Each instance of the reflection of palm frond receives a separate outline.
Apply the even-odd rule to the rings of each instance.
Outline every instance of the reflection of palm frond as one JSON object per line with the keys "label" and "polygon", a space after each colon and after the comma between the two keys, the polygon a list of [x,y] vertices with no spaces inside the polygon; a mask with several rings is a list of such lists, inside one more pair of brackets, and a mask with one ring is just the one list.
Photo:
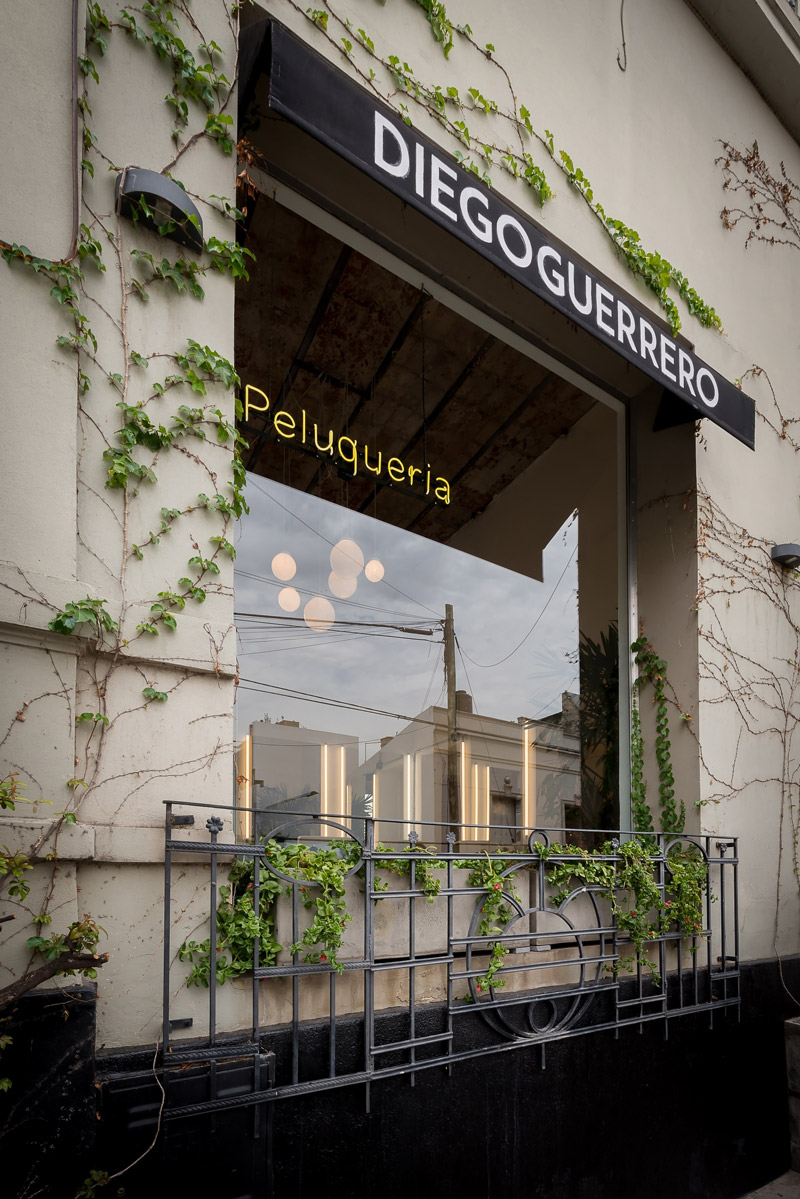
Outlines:
{"label": "reflection of palm frond", "polygon": [[[547,772],[539,784],[537,798],[548,804],[556,806],[563,804],[573,803],[581,798],[577,794],[577,776],[575,768],[569,762],[560,767]],[[537,746],[542,744],[541,740],[537,742]]]}
{"label": "reflection of palm frond", "polygon": [[[615,823],[619,808],[618,789],[619,754],[618,745],[619,723],[619,643],[617,626],[613,621],[597,641],[582,634],[580,649],[581,736],[583,756],[582,791],[595,811],[596,827],[609,827]],[[591,766],[586,760],[587,754],[596,756]]]}

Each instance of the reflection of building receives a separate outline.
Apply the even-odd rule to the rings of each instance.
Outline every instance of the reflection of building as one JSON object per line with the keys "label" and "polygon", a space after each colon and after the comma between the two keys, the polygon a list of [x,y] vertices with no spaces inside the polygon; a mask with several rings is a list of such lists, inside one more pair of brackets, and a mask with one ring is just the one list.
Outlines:
{"label": "reflection of building", "polygon": [[[255,830],[246,822],[241,830],[247,835],[267,835],[292,811],[346,818],[366,814],[403,824],[379,826],[378,835],[384,841],[402,840],[413,829],[425,837],[439,836],[448,819],[448,709],[431,705],[394,736],[383,737],[379,750],[359,765],[357,737],[302,727],[295,721],[255,722],[239,748],[240,803],[255,810]],[[562,712],[538,721],[520,717],[516,722],[473,713],[471,695],[458,691],[454,726],[457,792],[462,841],[518,841],[510,832],[469,827],[491,825],[509,828],[564,827],[570,810],[580,806],[580,748],[577,697],[564,693]]]}
{"label": "reflection of building", "polygon": [[256,817],[255,835],[266,835],[283,821],[284,814],[295,812],[310,812],[334,818],[353,814],[353,780],[357,770],[358,741],[356,737],[301,727],[297,721],[282,720],[275,723],[260,721],[252,724],[240,750],[243,806],[252,806],[258,813],[267,812],[275,815]]}

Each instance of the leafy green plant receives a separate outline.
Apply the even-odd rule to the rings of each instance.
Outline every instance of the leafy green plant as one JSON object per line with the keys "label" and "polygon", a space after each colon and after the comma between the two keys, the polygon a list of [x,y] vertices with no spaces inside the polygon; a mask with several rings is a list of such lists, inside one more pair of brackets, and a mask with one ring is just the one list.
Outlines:
{"label": "leafy green plant", "polygon": [[20,793],[26,789],[26,784],[19,781],[19,773],[15,771],[8,774],[0,780],[0,810],[14,810],[17,802],[23,801],[30,802]]}
{"label": "leafy green plant", "polygon": [[[258,965],[262,967],[274,965],[281,948],[274,935],[274,903],[285,887],[272,871],[259,864],[259,904],[256,912],[254,900],[254,858],[236,859],[231,868],[227,884],[220,887],[220,903],[217,910],[214,958],[217,982],[222,983],[252,970],[254,962],[254,940],[258,943]],[[192,940],[186,942],[179,948],[179,960],[191,962],[192,968],[187,980],[189,985],[208,986],[211,968],[211,938],[199,943]]]}
{"label": "leafy green plant", "polygon": [[671,744],[669,733],[668,705],[665,691],[667,663],[657,655],[645,637],[639,637],[631,646],[639,672],[633,688],[634,734],[632,741],[632,775],[636,779],[633,794],[635,803],[634,814],[639,823],[635,824],[637,831],[652,831],[652,814],[649,820],[646,799],[646,786],[643,775],[643,745],[639,709],[639,696],[647,683],[653,686],[653,700],[656,710],[655,756],[658,769],[660,814],[660,826],[665,833],[682,834],[685,827],[685,806],[682,800],[677,808],[675,798],[675,782],[671,759]]}
{"label": "leafy green plant", "polygon": [[387,845],[380,843],[376,846],[376,854],[392,856],[375,858],[375,890],[385,890],[389,887],[379,876],[378,872],[383,871],[410,878],[413,864],[415,886],[420,889],[427,902],[433,903],[441,888],[441,877],[435,872],[445,867],[445,861],[436,858],[436,847],[414,844],[404,848],[398,856],[398,851]]}
{"label": "leafy green plant", "polygon": [[[72,959],[75,955],[88,954],[92,956],[105,930],[87,915],[82,920],[72,922],[66,933],[54,933],[46,938],[39,935],[28,938],[26,944],[27,948],[38,953],[48,962],[56,962],[60,959]],[[78,973],[91,979],[97,978],[97,969],[93,963],[76,968],[65,967],[60,973],[71,976]]]}
{"label": "leafy green plant", "polygon": [[[293,884],[286,884],[275,872],[298,881],[300,898],[305,909],[313,913],[311,922],[291,948],[292,955],[303,953],[303,962],[326,965],[340,973],[345,969],[338,956],[346,926],[353,919],[347,911],[345,899],[345,876],[357,860],[358,846],[333,841],[326,847],[313,848],[303,845],[283,844],[271,839],[265,842],[263,848],[266,865],[259,865],[259,912],[254,913],[254,860],[248,857],[234,862],[227,884],[220,888],[221,899],[217,912],[215,964],[217,981],[221,983],[252,970],[254,938],[258,941],[260,966],[274,965],[282,946],[274,936],[275,904],[281,893],[293,893]],[[211,940],[201,942],[187,941],[179,949],[179,958],[192,962],[192,970],[187,980],[188,984],[207,986],[211,968]]]}
{"label": "leafy green plant", "polygon": [[0,880],[5,881],[9,895],[13,896],[20,901],[24,901],[30,892],[31,888],[25,877],[25,872],[34,869],[27,853],[17,850],[10,849],[6,844],[0,848]]}
{"label": "leafy green plant", "polygon": [[[469,886],[484,888],[487,893],[480,906],[481,915],[477,930],[478,935],[484,937],[503,932],[515,910],[507,901],[508,897],[516,900],[515,876],[504,873],[509,865],[503,858],[492,857],[487,853],[485,857],[458,863],[459,867],[469,871],[467,881]],[[476,990],[480,992],[504,987],[507,981],[499,975],[510,947],[500,940],[489,944],[490,961],[486,972],[475,980]]]}
{"label": "leafy green plant", "polygon": [[576,885],[596,888],[601,896],[609,902],[613,923],[633,944],[635,953],[631,958],[620,958],[615,969],[637,966],[649,970],[657,986],[661,984],[660,972],[647,955],[647,946],[674,928],[685,938],[694,940],[703,929],[703,900],[708,884],[707,865],[693,845],[683,850],[679,845],[673,846],[667,860],[669,879],[663,889],[656,881],[656,860],[660,852],[655,839],[640,837],[621,843],[605,842],[595,854],[577,847],[554,843],[547,847],[537,844],[535,848],[543,862],[551,862],[547,869],[547,882],[553,890],[550,903],[557,908],[566,900]]}
{"label": "leafy green plant", "polygon": [[103,607],[105,600],[87,596],[84,600],[68,602],[65,606],[47,625],[51,630],[62,635],[67,636],[82,630],[81,626],[88,625],[98,638],[102,637],[104,632],[118,632],[118,624]]}

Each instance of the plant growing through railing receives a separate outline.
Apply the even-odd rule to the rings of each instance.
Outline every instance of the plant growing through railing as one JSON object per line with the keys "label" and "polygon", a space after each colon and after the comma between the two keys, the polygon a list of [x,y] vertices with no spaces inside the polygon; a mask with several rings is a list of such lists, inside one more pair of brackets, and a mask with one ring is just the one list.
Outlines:
{"label": "plant growing through railing", "polygon": [[[254,901],[254,858],[236,859],[231,868],[227,884],[219,887],[220,901],[216,915],[215,958],[217,983],[221,983],[250,971],[254,963],[254,941],[258,941],[258,966],[264,967],[273,965],[281,948],[274,935],[274,904],[284,887],[271,871],[259,865],[259,904],[256,912]],[[178,951],[180,960],[190,962],[192,966],[187,982],[191,985],[209,986],[211,965],[211,938],[199,942],[192,940],[183,943]]]}
{"label": "plant growing through railing", "polygon": [[[558,908],[577,887],[590,887],[609,903],[613,924],[632,944],[635,954],[619,959],[613,968],[647,968],[658,986],[661,982],[660,973],[648,954],[648,946],[674,929],[695,948],[703,929],[703,903],[708,884],[708,868],[695,844],[683,839],[685,807],[676,805],[668,719],[666,663],[642,636],[631,647],[640,673],[635,685],[632,749],[632,793],[635,828],[639,835],[621,844],[609,840],[593,852],[571,845],[534,843],[532,850],[546,870],[552,905]],[[353,919],[347,909],[345,878],[358,862],[362,849],[356,841],[333,840],[323,847],[281,844],[272,839],[264,844],[264,864],[259,866],[259,912],[254,912],[254,858],[235,861],[226,885],[221,887],[214,943],[217,981],[221,983],[252,970],[254,940],[258,940],[260,966],[274,966],[283,947],[275,938],[275,903],[282,893],[292,894],[298,882],[303,906],[314,915],[291,949],[292,955],[301,954],[305,963],[326,965],[340,974],[344,968],[339,956],[346,926]],[[475,981],[477,992],[496,990],[507,985],[501,971],[510,946],[501,938],[515,911],[516,875],[500,852],[455,862],[456,868],[468,871],[467,886],[483,889],[477,935],[488,938],[489,966]],[[389,890],[381,871],[410,878],[413,869],[414,886],[431,904],[440,892],[442,861],[433,846],[420,846],[414,837],[402,851],[379,843],[375,852],[375,892]],[[662,847],[656,837],[644,779],[644,746],[637,699],[646,684],[653,685],[656,714],[655,754],[659,778],[660,824],[673,842],[667,846],[664,883],[657,882]],[[192,964],[188,983],[208,986],[212,958],[210,938],[201,943],[186,941],[178,955]]]}
{"label": "plant growing through railing", "polygon": [[[703,900],[708,884],[708,868],[695,844],[681,840],[685,825],[685,804],[676,805],[674,772],[672,766],[667,693],[667,662],[658,655],[645,637],[639,637],[631,646],[639,673],[632,690],[631,789],[633,824],[639,836],[622,844],[607,841],[594,855],[574,846],[534,846],[542,859],[562,858],[549,866],[547,880],[556,891],[550,900],[555,907],[561,905],[577,884],[594,888],[610,903],[613,921],[635,946],[635,956],[618,961],[618,966],[642,966],[648,968],[658,984],[661,976],[645,953],[647,944],[665,934],[674,926],[683,938],[695,939],[703,927]],[[647,799],[645,772],[645,748],[640,715],[640,696],[646,685],[652,685],[656,727],[655,746],[660,811],[659,824],[664,833],[677,839],[667,848],[666,869],[669,876],[663,889],[655,883],[654,870],[660,850],[654,832],[654,818]],[[688,715],[679,712],[685,723]]]}
{"label": "plant growing through railing", "polygon": [[[325,964],[339,973],[344,971],[339,956],[345,929],[352,918],[345,906],[345,876],[358,859],[358,845],[333,840],[327,847],[314,848],[300,844],[285,844],[269,839],[263,845],[265,865],[259,864],[259,905],[255,912],[254,857],[238,859],[231,868],[227,884],[220,887],[220,902],[217,910],[215,940],[216,979],[219,984],[250,971],[253,967],[255,938],[259,944],[259,967],[273,966],[284,947],[275,936],[276,902],[282,894],[292,895],[295,884],[285,882],[278,874],[297,880],[301,902],[313,915],[312,921],[291,948],[292,955],[303,952],[303,961],[313,964]],[[193,940],[184,942],[178,952],[180,959],[193,965],[186,982],[208,987],[211,968],[211,938],[199,943]]]}
{"label": "plant growing through railing", "polygon": [[[508,862],[501,857],[491,857],[487,852],[483,858],[458,863],[458,867],[469,870],[467,881],[469,886],[484,888],[487,893],[480,906],[481,917],[476,931],[479,936],[485,937],[503,933],[512,917],[515,909],[507,902],[507,898],[517,899],[514,874],[507,874]],[[499,975],[509,950],[509,946],[500,940],[488,943],[490,958],[486,972],[474,980],[478,992],[501,988],[506,985],[506,980]]]}
{"label": "plant growing through railing", "polygon": [[577,887],[590,887],[609,903],[613,923],[633,944],[636,954],[618,959],[613,969],[643,967],[650,971],[657,986],[661,983],[661,974],[646,953],[648,945],[675,928],[685,938],[694,940],[693,951],[697,948],[696,939],[703,929],[703,900],[708,884],[708,867],[696,848],[676,843],[667,854],[666,867],[669,877],[663,889],[656,880],[660,850],[655,838],[643,836],[619,844],[615,841],[606,842],[594,854],[577,847],[554,843],[548,846],[537,844],[534,848],[544,863],[548,861],[547,882],[554,890],[550,903],[558,908]]}
{"label": "plant growing through railing", "polygon": [[[413,861],[415,887],[421,891],[427,902],[433,903],[441,888],[441,876],[435,872],[445,868],[445,861],[436,858],[436,848],[431,846],[421,846],[415,842],[402,850],[400,857],[392,847],[379,843],[376,847],[376,853],[393,855],[375,859],[375,867],[374,890],[379,891],[388,891],[388,883],[378,876],[379,870],[410,878]],[[362,868],[361,875],[365,873]]]}

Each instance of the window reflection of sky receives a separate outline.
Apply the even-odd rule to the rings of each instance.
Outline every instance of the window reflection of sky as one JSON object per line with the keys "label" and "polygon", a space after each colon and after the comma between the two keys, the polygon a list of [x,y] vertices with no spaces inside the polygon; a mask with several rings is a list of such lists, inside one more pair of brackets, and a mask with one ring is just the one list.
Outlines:
{"label": "window reflection of sky", "polygon": [[[362,758],[373,752],[375,739],[396,733],[405,721],[343,706],[349,704],[410,717],[432,704],[445,702],[442,623],[447,602],[454,608],[457,687],[472,693],[478,714],[516,721],[518,716],[541,717],[560,709],[562,691],[578,692],[577,518],[571,515],[545,549],[543,583],[259,476],[248,475],[247,495],[251,513],[239,523],[236,542],[236,613],[256,614],[267,619],[238,616],[240,685],[237,700],[238,735],[244,734],[251,722],[263,718],[296,720],[307,727],[359,736]],[[377,557],[385,565],[385,578],[373,584],[361,574],[352,599],[337,599],[328,592],[331,547],[344,536],[358,542],[367,559]],[[301,594],[301,608],[288,619],[277,603],[282,584],[271,574],[270,561],[277,552],[289,551],[298,564],[291,584]],[[313,631],[301,620],[304,603],[314,595],[327,596],[335,606],[337,624],[327,632]],[[303,692],[335,700],[334,706],[310,702],[288,692]],[[432,636],[380,627],[387,625],[433,630]],[[524,538],[524,521],[520,518],[519,537]]]}

